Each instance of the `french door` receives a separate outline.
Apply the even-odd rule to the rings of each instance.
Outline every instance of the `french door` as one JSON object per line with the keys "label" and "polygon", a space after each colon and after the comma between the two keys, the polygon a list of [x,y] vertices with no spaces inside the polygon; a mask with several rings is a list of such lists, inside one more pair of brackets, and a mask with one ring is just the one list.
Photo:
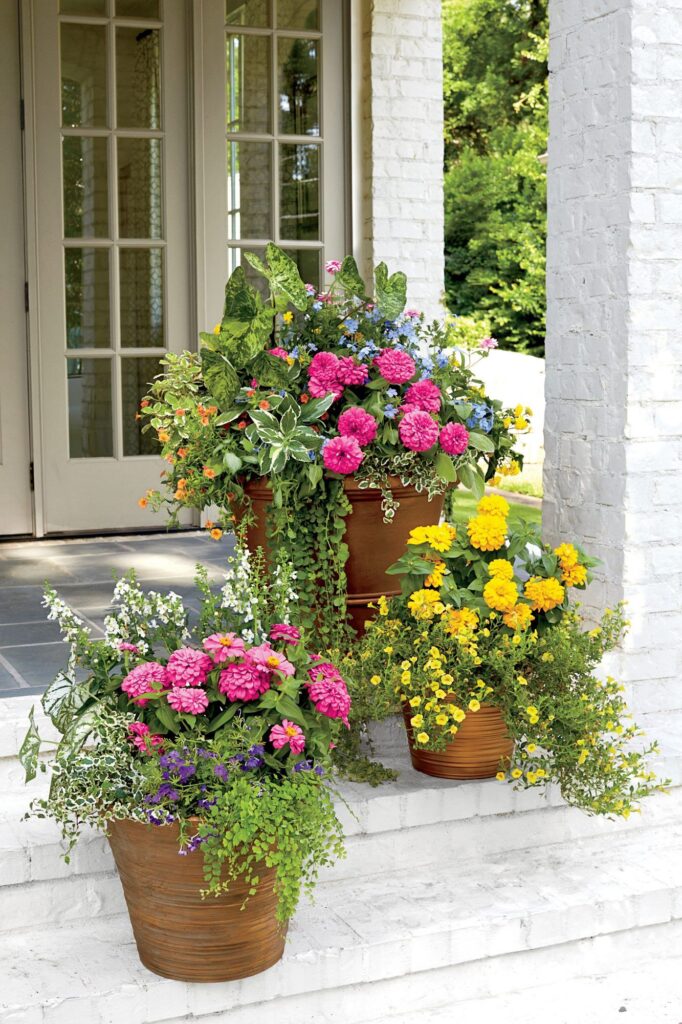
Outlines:
{"label": "french door", "polygon": [[31,315],[40,427],[40,483],[45,533],[154,525],[153,516],[136,505],[141,493],[157,484],[162,466],[153,434],[142,432],[138,406],[165,353],[189,347],[196,332],[192,318],[188,183],[188,60],[186,4],[181,0],[37,0],[25,4],[31,84],[29,138],[35,205],[35,307]]}

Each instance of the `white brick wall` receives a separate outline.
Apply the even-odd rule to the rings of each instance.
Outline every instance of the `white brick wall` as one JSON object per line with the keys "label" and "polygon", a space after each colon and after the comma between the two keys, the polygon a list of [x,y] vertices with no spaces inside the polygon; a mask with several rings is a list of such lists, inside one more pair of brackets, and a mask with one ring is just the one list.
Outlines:
{"label": "white brick wall", "polygon": [[547,391],[544,521],[549,540],[575,536],[605,561],[599,581],[592,586],[587,603],[597,609],[626,597],[633,626],[620,667],[642,708],[662,711],[682,706],[682,331],[682,2],[669,0],[550,0],[550,100]]}
{"label": "white brick wall", "polygon": [[434,316],[442,312],[443,276],[443,129],[441,0],[368,0],[364,10],[362,67],[363,83],[363,183],[355,183],[354,192],[363,191],[362,259],[365,271],[383,259],[391,271],[405,270],[409,283],[408,303]]}

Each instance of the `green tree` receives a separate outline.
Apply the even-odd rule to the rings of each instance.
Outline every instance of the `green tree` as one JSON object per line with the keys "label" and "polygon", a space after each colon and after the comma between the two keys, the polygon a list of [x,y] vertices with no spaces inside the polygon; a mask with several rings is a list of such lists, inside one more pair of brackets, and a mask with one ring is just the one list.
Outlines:
{"label": "green tree", "polygon": [[488,317],[501,346],[540,354],[544,351],[546,199],[545,169],[538,158],[545,150],[547,138],[547,0],[443,0],[444,30],[446,289],[448,306],[455,314]]}

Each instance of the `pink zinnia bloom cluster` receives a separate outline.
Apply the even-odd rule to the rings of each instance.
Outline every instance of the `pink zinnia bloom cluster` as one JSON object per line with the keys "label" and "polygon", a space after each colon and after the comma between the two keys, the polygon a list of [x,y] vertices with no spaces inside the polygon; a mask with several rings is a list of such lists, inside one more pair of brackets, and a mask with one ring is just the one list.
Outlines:
{"label": "pink zinnia bloom cluster", "polygon": [[203,646],[210,655],[215,664],[219,664],[237,657],[242,657],[245,650],[245,645],[243,640],[234,633],[220,634],[216,633],[211,635],[203,640]]}
{"label": "pink zinnia bloom cluster", "polygon": [[354,473],[364,459],[364,455],[357,440],[353,437],[338,436],[325,444],[323,448],[323,464],[330,471],[345,475]]}
{"label": "pink zinnia bloom cluster", "polygon": [[415,363],[407,353],[398,349],[383,349],[375,359],[375,363],[382,377],[390,384],[404,384],[416,373]]}
{"label": "pink zinnia bloom cluster", "polygon": [[365,384],[369,376],[369,369],[365,364],[357,363],[352,356],[338,357],[337,378],[339,382],[347,386],[355,386]]}
{"label": "pink zinnia bloom cluster", "polygon": [[331,392],[336,398],[340,398],[343,392],[343,386],[338,377],[338,368],[339,358],[332,353],[326,352],[319,352],[314,356],[308,368],[309,381],[308,390],[313,397],[320,398]]}
{"label": "pink zinnia bloom cluster", "polygon": [[292,663],[287,660],[284,655],[276,651],[266,642],[253,647],[246,652],[246,660],[257,667],[261,671],[266,673],[277,672],[287,676],[293,676],[295,673],[295,669]]}
{"label": "pink zinnia bloom cluster", "polygon": [[310,681],[307,685],[310,699],[318,712],[328,717],[341,719],[349,729],[348,715],[351,707],[351,699],[345,683],[338,670],[333,664],[326,662],[320,662],[308,671]]}
{"label": "pink zinnia bloom cluster", "polygon": [[167,679],[175,686],[199,686],[203,685],[214,666],[211,658],[203,652],[192,648],[183,647],[173,651],[168,660],[166,668]]}
{"label": "pink zinnia bloom cluster", "polygon": [[428,379],[426,379],[413,383],[408,389],[405,396],[405,403],[402,408],[409,406],[427,412],[439,412],[441,404],[441,392],[437,385]]}
{"label": "pink zinnia bloom cluster", "polygon": [[128,642],[122,642],[118,644],[118,649],[125,652],[139,653],[139,648],[135,645]]}
{"label": "pink zinnia bloom cluster", "polygon": [[468,448],[469,434],[466,428],[460,423],[451,422],[445,425],[441,430],[439,436],[439,441],[441,446],[445,452],[451,455],[460,455]]}
{"label": "pink zinnia bloom cluster", "polygon": [[300,641],[301,633],[297,628],[285,623],[279,623],[272,626],[269,634],[270,638],[273,642],[280,640],[287,644],[294,646]]}
{"label": "pink zinnia bloom cluster", "polygon": [[157,734],[151,734],[148,725],[142,722],[133,722],[128,725],[128,732],[132,741],[136,748],[146,754],[151,754],[154,747],[160,747],[163,743],[163,737]]}
{"label": "pink zinnia bloom cluster", "polygon": [[325,263],[325,269],[327,273],[332,274],[336,274],[340,271],[342,266],[341,261],[337,260],[330,260]]}
{"label": "pink zinnia bloom cluster", "polygon": [[284,719],[280,725],[273,726],[269,734],[270,741],[275,749],[279,749],[289,744],[292,754],[300,754],[305,748],[305,736],[301,728],[291,721]]}
{"label": "pink zinnia bloom cluster", "polygon": [[232,701],[246,701],[255,700],[270,688],[270,673],[266,671],[261,671],[256,664],[245,662],[232,662],[221,672],[218,687],[219,691],[224,694]]}
{"label": "pink zinnia bloom cluster", "polygon": [[438,425],[429,413],[416,409],[411,409],[402,419],[399,426],[399,435],[404,446],[410,450],[419,452],[427,450],[433,446],[438,438],[439,430]]}
{"label": "pink zinnia bloom cluster", "polygon": [[174,710],[195,715],[203,712],[208,705],[209,701],[207,693],[201,687],[192,687],[180,686],[172,688],[167,697],[168,703]]}
{"label": "pink zinnia bloom cluster", "polygon": [[290,354],[286,350],[279,346],[276,346],[268,350],[268,354],[269,354],[278,358],[286,360]]}
{"label": "pink zinnia bloom cluster", "polygon": [[365,410],[356,406],[352,406],[344,411],[339,418],[338,425],[339,432],[342,436],[354,438],[362,448],[369,444],[375,439],[378,428],[376,420]]}
{"label": "pink zinnia bloom cluster", "polygon": [[[121,689],[132,699],[138,698],[145,693],[163,690],[168,684],[166,669],[157,662],[148,662],[137,666],[127,675],[121,685]],[[138,700],[137,703],[141,706],[146,705],[147,700]]]}
{"label": "pink zinnia bloom cluster", "polygon": [[491,337],[486,337],[481,339],[479,343],[479,348],[485,350],[490,350],[494,349],[498,347],[498,342],[495,338]]}

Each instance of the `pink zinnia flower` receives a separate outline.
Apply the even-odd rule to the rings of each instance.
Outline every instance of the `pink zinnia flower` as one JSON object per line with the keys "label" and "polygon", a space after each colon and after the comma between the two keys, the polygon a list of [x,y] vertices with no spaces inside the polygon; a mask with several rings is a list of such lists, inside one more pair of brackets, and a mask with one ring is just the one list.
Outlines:
{"label": "pink zinnia flower", "polygon": [[203,647],[211,656],[215,664],[219,664],[237,657],[242,657],[245,649],[244,641],[234,633],[221,634],[217,633],[211,635],[203,640]]}
{"label": "pink zinnia flower", "polygon": [[167,696],[168,703],[174,710],[195,715],[202,713],[208,705],[209,701],[208,695],[203,689],[196,687],[174,687]]}
{"label": "pink zinnia flower", "polygon": [[338,425],[339,432],[342,436],[354,438],[361,447],[369,444],[375,439],[378,428],[376,420],[364,409],[354,406],[345,410],[339,418]]}
{"label": "pink zinnia flower", "polygon": [[174,651],[169,657],[166,668],[167,678],[175,686],[192,686],[203,685],[214,666],[211,658],[203,652],[195,649],[183,647]]}
{"label": "pink zinnia flower", "polygon": [[492,337],[485,337],[479,341],[479,348],[486,350],[494,349],[498,347],[498,343],[496,339]]}
{"label": "pink zinnia flower", "polygon": [[260,670],[255,664],[243,662],[232,662],[221,672],[218,687],[219,691],[224,694],[232,701],[247,701],[254,700],[270,688],[270,673]]}
{"label": "pink zinnia flower", "polygon": [[276,651],[267,643],[262,644],[251,648],[247,651],[245,656],[246,660],[256,666],[259,670],[269,672],[279,672],[287,676],[293,676],[295,673],[295,669],[292,663],[287,660],[284,655]]}
{"label": "pink zinnia flower", "polygon": [[460,455],[468,448],[469,434],[466,428],[460,423],[452,422],[445,425],[441,430],[439,436],[439,441],[441,446],[445,452],[451,455]]}
{"label": "pink zinnia flower", "polygon": [[340,718],[349,729],[348,715],[351,707],[351,700],[345,683],[338,670],[332,663],[322,662],[310,669],[308,675],[311,681],[307,685],[310,699],[319,713],[331,718]]}
{"label": "pink zinnia flower", "polygon": [[327,273],[335,275],[340,271],[342,266],[341,261],[337,260],[330,260],[325,263],[325,269]]}
{"label": "pink zinnia flower", "polygon": [[142,722],[133,722],[128,725],[128,732],[133,743],[140,751],[146,754],[151,754],[154,747],[160,747],[163,743],[163,737],[156,734],[151,734],[148,726]]}
{"label": "pink zinnia flower", "polygon": [[323,464],[330,471],[345,475],[354,473],[363,461],[364,455],[356,438],[339,436],[326,443],[323,449]]}
{"label": "pink zinnia flower", "polygon": [[272,641],[282,640],[285,643],[293,646],[297,645],[301,637],[301,633],[297,628],[285,623],[279,623],[272,626],[269,634]]}
{"label": "pink zinnia flower", "polygon": [[383,349],[375,359],[375,363],[382,377],[391,384],[404,384],[413,377],[416,371],[415,363],[407,353],[398,349]]}
{"label": "pink zinnia flower", "polygon": [[337,399],[343,394],[343,384],[338,380],[339,360],[333,353],[321,352],[314,356],[308,368],[309,382],[308,390],[313,397],[322,397],[331,392]]}
{"label": "pink zinnia flower", "polygon": [[429,413],[413,409],[404,416],[399,425],[399,432],[400,438],[405,447],[413,451],[425,451],[432,447],[438,438],[439,429],[437,424]]}
{"label": "pink zinnia flower", "polygon": [[441,392],[437,385],[428,379],[425,379],[414,383],[409,387],[405,395],[406,403],[413,407],[420,409],[427,412],[439,412],[441,404]]}
{"label": "pink zinnia flower", "polygon": [[[144,693],[158,691],[165,689],[169,682],[165,668],[157,662],[148,662],[137,666],[127,675],[121,685],[121,689],[132,699],[140,697]],[[138,700],[135,702],[141,706],[146,705],[147,700]]]}
{"label": "pink zinnia flower", "polygon": [[128,642],[122,642],[118,644],[118,650],[125,651],[135,653],[139,653],[139,648],[135,645]]}
{"label": "pink zinnia flower", "polygon": [[269,738],[274,748],[279,749],[289,744],[292,754],[300,754],[305,748],[305,737],[301,728],[294,723],[284,718],[281,725],[276,725],[272,727],[269,734]]}
{"label": "pink zinnia flower", "polygon": [[341,383],[347,386],[360,385],[365,384],[369,376],[369,368],[364,364],[356,363],[355,359],[351,356],[345,356],[338,359],[337,375],[337,380]]}
{"label": "pink zinnia flower", "polygon": [[268,350],[268,354],[269,354],[278,358],[286,360],[290,354],[280,346],[276,346]]}

